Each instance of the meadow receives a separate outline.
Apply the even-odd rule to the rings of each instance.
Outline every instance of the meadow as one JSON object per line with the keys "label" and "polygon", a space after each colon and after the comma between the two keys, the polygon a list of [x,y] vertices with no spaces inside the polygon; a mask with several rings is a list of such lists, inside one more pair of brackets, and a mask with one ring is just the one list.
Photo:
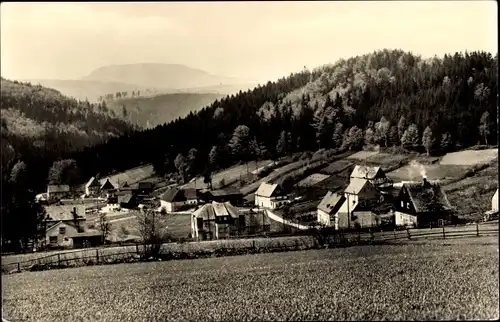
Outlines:
{"label": "meadow", "polygon": [[88,267],[38,272],[31,272],[2,276],[3,292],[3,318],[12,321],[146,321],[295,320],[439,320],[495,319],[499,318],[499,257],[497,236],[448,242],[442,241],[402,245],[360,246],[350,248],[252,255],[179,261],[139,263]]}

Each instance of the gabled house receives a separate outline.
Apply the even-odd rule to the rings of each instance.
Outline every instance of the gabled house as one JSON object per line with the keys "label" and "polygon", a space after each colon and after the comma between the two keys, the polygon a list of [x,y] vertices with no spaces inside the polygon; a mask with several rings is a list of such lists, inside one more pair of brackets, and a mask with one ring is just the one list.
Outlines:
{"label": "gabled house", "polygon": [[105,181],[101,184],[100,189],[100,191],[109,192],[116,189],[114,185],[111,183],[109,179],[105,179]]}
{"label": "gabled house", "polygon": [[69,185],[48,185],[47,188],[47,199],[59,199],[63,198],[68,195],[71,191]]}
{"label": "gabled house", "polygon": [[451,205],[444,191],[438,182],[432,183],[424,178],[422,182],[404,183],[399,195],[399,203],[395,205],[397,212],[417,216],[418,224],[422,226],[432,225],[433,226],[439,226],[451,222],[453,218],[454,209]]}
{"label": "gabled house", "polygon": [[255,212],[242,213],[229,202],[220,203],[214,202],[202,206],[193,213],[191,225],[193,238],[197,240],[217,239],[249,233],[254,233],[258,231],[270,231],[270,222],[268,217],[263,213],[253,213]]}
{"label": "gabled house", "polygon": [[198,202],[197,190],[193,189],[185,189],[171,188],[164,193],[160,199],[161,209],[164,209],[167,213],[174,212],[180,208],[186,205],[196,205]]}
{"label": "gabled house", "polygon": [[336,215],[338,211],[346,199],[344,195],[335,193],[328,191],[326,195],[325,195],[320,203],[317,208],[317,220],[318,222],[327,226],[335,226],[338,230],[338,218]]}
{"label": "gabled house", "polygon": [[101,185],[98,180],[94,177],[90,177],[92,178],[85,184],[85,189],[84,191],[86,196],[89,196],[98,194],[100,190]]}
{"label": "gabled house", "polygon": [[85,205],[77,204],[79,205],[57,205],[45,206],[46,217],[45,221],[46,237],[45,244],[51,247],[73,246],[71,239],[72,236],[82,233],[86,230],[85,209],[86,209]]}
{"label": "gabled house", "polygon": [[288,203],[290,203],[286,195],[282,189],[276,184],[262,183],[259,187],[255,194],[255,206],[262,207],[271,209],[275,209]]}
{"label": "gabled house", "polygon": [[129,209],[133,209],[138,206],[138,201],[136,195],[130,192],[124,192],[126,193],[121,193],[116,196],[116,202],[119,204],[121,208]]}
{"label": "gabled house", "polygon": [[387,178],[385,174],[381,168],[377,166],[378,167],[366,166],[356,165],[351,174],[349,179],[366,179],[371,183],[375,185],[383,184],[387,182]]}
{"label": "gabled house", "polygon": [[359,227],[369,227],[378,225],[380,221],[376,213],[371,209],[377,206],[382,202],[382,195],[371,182],[367,179],[352,178],[348,187],[345,189],[344,194],[345,200],[339,209],[336,215],[336,228],[339,229]]}
{"label": "gabled house", "polygon": [[207,191],[202,194],[204,201],[209,202],[230,202],[234,206],[239,206],[243,204],[243,195],[239,189],[230,187],[229,188],[221,189],[217,190]]}
{"label": "gabled house", "polygon": [[492,198],[492,203],[491,210],[494,212],[498,212],[499,210],[498,197],[499,191],[498,188]]}

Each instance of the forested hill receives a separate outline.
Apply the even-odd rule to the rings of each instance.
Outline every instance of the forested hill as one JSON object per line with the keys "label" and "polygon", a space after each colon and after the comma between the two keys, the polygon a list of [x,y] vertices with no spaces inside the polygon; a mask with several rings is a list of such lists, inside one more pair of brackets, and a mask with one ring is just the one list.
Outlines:
{"label": "forested hill", "polygon": [[[84,147],[104,142],[110,138],[121,136],[132,130],[132,126],[128,123],[115,117],[104,103],[92,104],[75,100],[64,96],[56,90],[28,83],[21,83],[1,78],[1,89],[2,155],[2,179],[5,179],[5,174],[9,172],[16,160],[22,160],[34,167],[40,167],[36,172],[40,178],[46,177],[48,169],[44,169],[39,162],[52,160],[72,151],[80,150]],[[32,179],[35,183],[36,174]]]}
{"label": "forested hill", "polygon": [[168,94],[161,94],[153,96],[129,97],[112,100],[107,101],[108,107],[118,115],[134,124],[145,128],[149,128],[172,121],[178,118],[187,116],[191,111],[196,112],[204,107],[221,98],[226,95],[211,93],[172,93]]}
{"label": "forested hill", "polygon": [[219,159],[219,163],[226,165],[241,159],[255,157],[255,150],[245,149],[252,146],[263,148],[270,154],[344,146],[353,149],[359,149],[365,142],[384,145],[402,145],[414,149],[421,145],[424,130],[428,139],[423,145],[431,151],[474,145],[480,142],[496,143],[497,55],[483,52],[459,53],[426,59],[401,50],[382,50],[376,52],[339,61],[316,69],[311,73],[304,71],[237,95],[218,100],[198,113],[157,128],[114,140],[105,145],[86,150],[84,154],[78,155],[79,163],[89,165],[89,172],[124,169],[145,162],[155,162],[161,169],[166,157],[168,170],[174,171],[174,160],[181,152],[185,157],[190,149],[196,148],[200,166],[207,165],[210,151],[215,150],[214,154],[231,153]]}

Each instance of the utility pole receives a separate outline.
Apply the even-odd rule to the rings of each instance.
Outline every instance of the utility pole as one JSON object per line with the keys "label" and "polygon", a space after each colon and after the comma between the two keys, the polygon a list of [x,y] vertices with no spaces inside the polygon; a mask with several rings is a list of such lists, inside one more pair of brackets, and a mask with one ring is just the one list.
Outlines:
{"label": "utility pole", "polygon": [[349,200],[349,193],[346,193],[347,197],[347,208],[348,224],[348,229],[350,229],[351,228],[350,221],[351,218],[350,217]]}

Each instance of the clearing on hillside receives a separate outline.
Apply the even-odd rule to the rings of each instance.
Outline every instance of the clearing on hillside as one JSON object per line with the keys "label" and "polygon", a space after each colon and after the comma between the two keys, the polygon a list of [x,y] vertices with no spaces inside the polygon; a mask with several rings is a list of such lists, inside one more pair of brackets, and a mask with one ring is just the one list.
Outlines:
{"label": "clearing on hillside", "polygon": [[[339,249],[266,254],[178,261],[125,264],[24,273],[2,276],[3,317],[12,321],[69,321],[78,320],[121,321],[149,321],[172,320],[180,321],[223,320],[278,320],[448,320],[497,319],[499,315],[499,290],[498,241],[495,237],[479,243],[470,238],[464,243],[450,243],[445,246],[438,243],[354,247]],[[63,312],[60,305],[70,293],[72,301],[66,301]]]}
{"label": "clearing on hillside", "polygon": [[488,149],[486,150],[468,150],[450,153],[446,154],[441,160],[440,165],[476,165],[481,164],[488,163],[499,157],[498,156],[498,149]]}
{"label": "clearing on hillside", "polygon": [[[270,164],[272,160],[262,160],[264,161],[253,162],[249,162],[247,167],[247,164],[243,164],[237,165],[213,174],[212,177],[212,183],[215,188],[219,188],[222,180],[224,180],[224,185],[230,185],[238,180],[242,177],[246,177],[248,172],[250,173],[255,170],[261,168]],[[192,188],[201,189],[208,188],[207,184],[204,183],[204,178],[198,177],[194,180],[184,185],[183,188]]]}
{"label": "clearing on hillside", "polygon": [[314,185],[330,177],[331,176],[323,174],[317,173],[309,175],[307,178],[306,178],[297,183],[297,187],[309,187]]}
{"label": "clearing on hillside", "polygon": [[327,174],[333,175],[339,172],[341,172],[350,167],[354,168],[355,162],[352,160],[342,159],[334,162],[329,165],[321,170],[320,172]]}
{"label": "clearing on hillside", "polygon": [[464,176],[470,169],[470,167],[464,166],[431,164],[432,165],[424,165],[417,163],[410,163],[410,164],[387,173],[387,177],[395,181],[396,182],[405,181],[422,180],[424,176],[430,180],[451,180],[455,178],[460,178]]}
{"label": "clearing on hillside", "polygon": [[358,152],[353,154],[347,157],[348,159],[352,159],[363,160],[373,156],[379,153],[378,151],[360,151]]}

